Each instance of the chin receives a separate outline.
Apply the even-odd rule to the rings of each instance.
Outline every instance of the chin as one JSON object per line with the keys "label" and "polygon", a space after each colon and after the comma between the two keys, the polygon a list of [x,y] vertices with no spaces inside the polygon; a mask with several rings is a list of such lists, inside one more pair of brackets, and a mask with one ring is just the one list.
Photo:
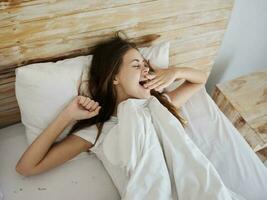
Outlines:
{"label": "chin", "polygon": [[140,87],[136,89],[135,92],[132,92],[136,94],[131,95],[129,95],[133,97],[131,98],[144,99],[149,99],[147,98],[151,97],[151,92],[150,94],[151,90],[149,89],[145,89],[142,87],[141,86],[141,90]]}
{"label": "chin", "polygon": [[147,98],[151,97],[150,90],[149,92],[142,95],[142,99],[149,99]]}
{"label": "chin", "polygon": [[132,98],[141,99],[147,99],[151,96],[150,92],[149,94],[143,94],[133,95]]}

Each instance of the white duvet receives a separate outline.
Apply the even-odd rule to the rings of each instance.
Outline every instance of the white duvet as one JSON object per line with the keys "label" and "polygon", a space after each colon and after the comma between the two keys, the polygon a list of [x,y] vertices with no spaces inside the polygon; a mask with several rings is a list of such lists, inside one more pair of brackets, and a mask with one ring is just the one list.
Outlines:
{"label": "white duvet", "polygon": [[118,107],[118,123],[109,132],[103,142],[103,151],[110,165],[123,169],[124,174],[127,178],[127,182],[124,186],[124,190],[121,193],[121,198],[129,200],[187,200],[195,199],[202,200],[216,200],[214,199],[227,200],[233,199],[237,200],[244,199],[242,196],[231,191],[225,186],[221,178],[213,165],[198,148],[186,133],[184,129],[178,120],[153,96],[148,99],[129,99],[120,103]]}

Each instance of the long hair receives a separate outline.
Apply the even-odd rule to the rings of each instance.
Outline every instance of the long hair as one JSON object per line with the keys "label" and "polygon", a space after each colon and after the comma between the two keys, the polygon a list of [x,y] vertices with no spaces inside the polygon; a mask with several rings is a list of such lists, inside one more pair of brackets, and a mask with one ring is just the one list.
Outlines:
{"label": "long hair", "polygon": [[[95,124],[98,130],[97,137],[93,145],[95,145],[102,131],[103,126],[105,122],[109,120],[111,116],[114,112],[116,108],[117,97],[117,93],[115,87],[113,83],[115,76],[119,71],[121,65],[123,61],[123,57],[127,51],[133,48],[139,51],[136,44],[134,42],[130,42],[128,38],[121,38],[119,34],[120,31],[115,33],[115,35],[109,39],[99,43],[93,48],[91,53],[93,56],[91,65],[88,76],[89,78],[88,86],[87,90],[89,90],[90,98],[99,103],[102,107],[99,112],[99,114],[94,117],[88,119],[78,120],[73,126],[69,132],[68,135],[72,134],[74,131],[78,131],[84,128]],[[168,100],[165,96],[158,92],[152,89],[150,93],[158,99],[160,103],[166,107],[181,123],[185,127],[186,120],[179,114],[179,110],[171,103]],[[154,69],[150,66],[148,62],[146,61],[150,71],[154,72]],[[81,83],[79,87],[78,95],[81,95],[81,90],[80,92]]]}

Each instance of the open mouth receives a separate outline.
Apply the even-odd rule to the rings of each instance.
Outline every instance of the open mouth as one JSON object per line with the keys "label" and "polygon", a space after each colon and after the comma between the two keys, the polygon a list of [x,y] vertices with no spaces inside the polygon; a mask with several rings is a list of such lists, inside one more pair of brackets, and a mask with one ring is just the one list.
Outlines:
{"label": "open mouth", "polygon": [[146,83],[150,80],[148,79],[146,80],[139,81],[139,85],[143,87],[144,89],[148,89],[149,88],[145,88],[144,85]]}
{"label": "open mouth", "polygon": [[142,86],[150,80],[141,80],[143,81],[139,81],[139,84]]}

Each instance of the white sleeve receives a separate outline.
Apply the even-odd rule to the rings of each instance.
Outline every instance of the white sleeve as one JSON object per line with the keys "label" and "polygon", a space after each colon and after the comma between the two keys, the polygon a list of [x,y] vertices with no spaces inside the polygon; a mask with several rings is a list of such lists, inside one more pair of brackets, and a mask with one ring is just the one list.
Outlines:
{"label": "white sleeve", "polygon": [[97,136],[98,130],[96,126],[97,125],[92,125],[88,127],[87,127],[73,133],[73,134],[82,138],[93,144],[94,144],[95,141]]}

